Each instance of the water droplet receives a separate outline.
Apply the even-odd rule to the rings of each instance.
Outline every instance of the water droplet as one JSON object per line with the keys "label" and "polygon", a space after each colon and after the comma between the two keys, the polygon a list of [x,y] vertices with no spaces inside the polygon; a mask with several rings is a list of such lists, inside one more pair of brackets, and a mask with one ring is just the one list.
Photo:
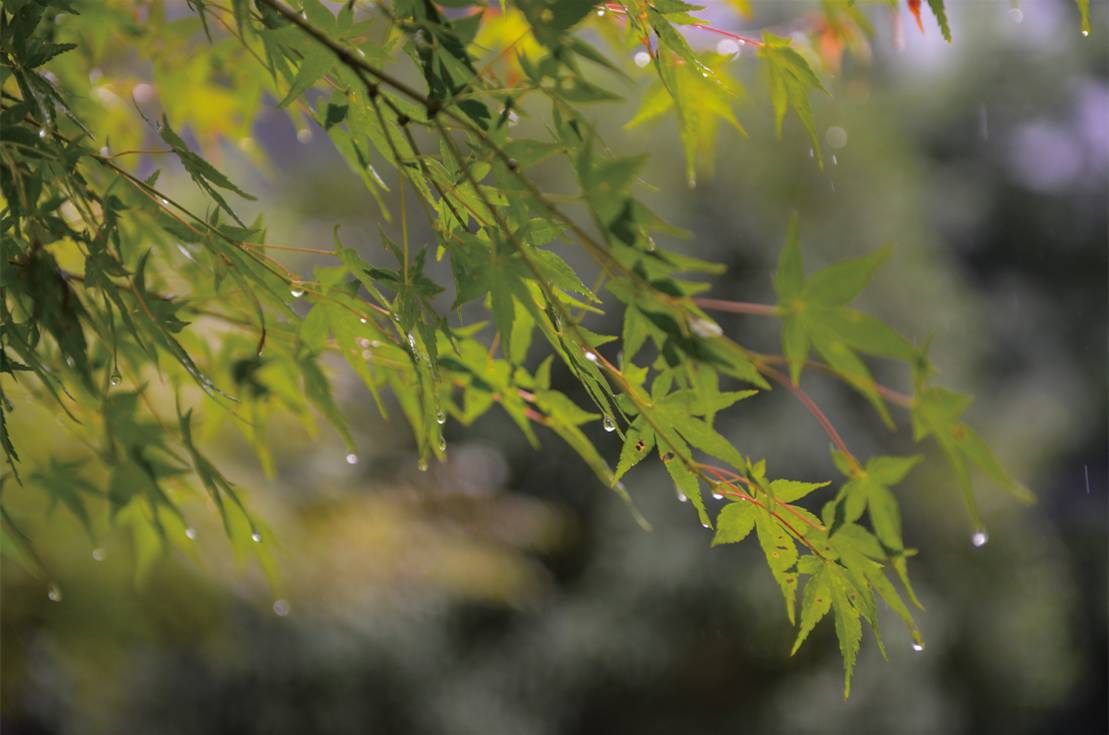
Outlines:
{"label": "water droplet", "polygon": [[302,10],[300,14],[301,19],[307,21],[308,17],[306,11]]}
{"label": "water droplet", "polygon": [[606,415],[603,419],[603,427],[606,432],[612,432],[616,430],[616,425],[612,417]]}
{"label": "water droplet", "polygon": [[296,135],[297,140],[302,144],[307,144],[312,140],[313,136],[311,129],[307,128],[301,128],[297,130]]}
{"label": "water droplet", "polygon": [[591,362],[596,363],[598,359],[597,355],[591,351],[585,351],[584,355],[587,360]]}
{"label": "water droplet", "polygon": [[912,645],[912,650],[919,653],[923,651],[925,647],[923,643],[919,642],[914,642]]}
{"label": "water droplet", "polygon": [[120,385],[122,381],[122,376],[117,372],[113,372],[110,376],[109,381],[111,386],[115,387]]}
{"label": "water droplet", "polygon": [[716,500],[723,500],[724,498],[723,494],[715,493],[716,492],[712,493],[712,497]]}
{"label": "water droplet", "polygon": [[1087,37],[1089,36],[1089,31],[1084,29],[1081,32],[1082,36]]}
{"label": "water droplet", "polygon": [[598,9],[595,14],[599,17],[604,17],[605,13],[605,9]]}
{"label": "water droplet", "polygon": [[417,344],[416,339],[413,333],[409,333],[407,337],[410,347],[414,352],[417,348]]}
{"label": "water droplet", "polygon": [[988,541],[988,534],[984,531],[977,531],[972,535],[971,540],[974,547],[983,547]]}
{"label": "water droplet", "polygon": [[359,460],[358,456],[354,453],[348,453],[345,458],[347,464],[352,465],[357,464]]}
{"label": "water droplet", "polygon": [[648,252],[653,252],[657,249],[657,245],[653,237],[647,235],[647,248]]}
{"label": "water droplet", "polygon": [[831,158],[831,159],[833,166],[838,166],[838,158],[834,153]]}
{"label": "water droplet", "polygon": [[47,131],[46,128],[41,128],[38,132],[38,137],[41,139],[45,139],[47,135]]}
{"label": "water droplet", "polygon": [[262,540],[262,535],[256,531],[251,534],[251,540],[255,543],[260,543]]}
{"label": "water droplet", "polygon": [[639,50],[633,57],[633,61],[638,68],[643,68],[650,64],[651,60],[650,54],[644,50]]}
{"label": "water droplet", "polygon": [[809,151],[809,155],[810,159],[815,158],[815,151],[813,147],[810,147]]}
{"label": "water droplet", "polygon": [[507,120],[509,127],[515,127],[519,122],[519,115],[514,111],[510,110],[507,115]]}
{"label": "water droplet", "polygon": [[702,527],[706,529],[709,529],[710,527],[709,523],[706,522],[702,522]]}
{"label": "water droplet", "polygon": [[360,323],[362,324],[366,324],[368,323],[368,319],[365,317],[360,317]]}
{"label": "water droplet", "polygon": [[701,318],[693,320],[690,324],[690,328],[693,333],[702,338],[713,338],[721,336],[723,332],[722,328],[712,320]]}
{"label": "water droplet", "polygon": [[106,557],[106,552],[103,548],[97,547],[92,550],[91,554],[92,558],[96,561],[103,561]]}
{"label": "water droplet", "polygon": [[848,141],[848,136],[847,132],[844,128],[837,126],[833,126],[826,129],[825,139],[830,147],[836,149],[841,149],[845,147]]}
{"label": "water droplet", "polygon": [[361,58],[365,58],[366,56],[365,52],[361,49],[360,48],[356,49],[356,51]]}
{"label": "water droplet", "polygon": [[110,156],[111,152],[109,146],[105,145],[100,148],[99,152],[102,157],[106,157]]}
{"label": "water droplet", "polygon": [[1023,11],[1017,7],[1012,7],[1008,12],[1009,17],[1014,23],[1019,24],[1023,23],[1024,16]]}
{"label": "water droplet", "polygon": [[283,599],[276,599],[272,606],[273,612],[280,617],[284,617],[288,615],[290,611],[289,603]]}
{"label": "water droplet", "polygon": [[440,452],[445,452],[447,445],[445,438],[446,437],[440,436],[438,447],[439,447]]}
{"label": "water droplet", "polygon": [[370,345],[368,338],[359,338],[357,342],[359,347],[364,349],[368,349]]}
{"label": "water droplet", "polygon": [[687,496],[679,492],[678,497],[679,501],[683,503],[687,502],[688,500]]}
{"label": "water droplet", "polygon": [[294,298],[300,298],[304,296],[305,291],[301,288],[295,285],[290,287],[290,295]]}
{"label": "water droplet", "polygon": [[192,527],[188,527],[185,531],[186,537],[191,540],[195,540],[197,537],[197,533],[196,529]]}
{"label": "water droplet", "polygon": [[447,419],[445,412],[441,409],[438,409],[436,415],[436,422],[440,425],[445,424]]}
{"label": "water droplet", "polygon": [[740,45],[734,39],[726,38],[719,41],[716,46],[716,49],[719,54],[727,56],[733,56],[740,52]]}
{"label": "water droplet", "polygon": [[47,595],[49,600],[53,602],[59,602],[62,600],[63,596],[61,589],[56,583],[51,583],[49,586]]}
{"label": "water droplet", "polygon": [[164,198],[160,198],[160,202],[163,206],[167,206],[167,208],[170,204],[169,200],[163,197]]}
{"label": "water droplet", "polygon": [[426,472],[428,468],[428,463],[425,459],[421,458],[419,461],[418,466],[419,471]]}

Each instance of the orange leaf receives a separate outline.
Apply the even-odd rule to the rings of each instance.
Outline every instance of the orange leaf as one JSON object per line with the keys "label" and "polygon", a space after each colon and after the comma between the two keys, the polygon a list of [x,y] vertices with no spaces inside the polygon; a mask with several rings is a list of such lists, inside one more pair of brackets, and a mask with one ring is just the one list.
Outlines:
{"label": "orange leaf", "polygon": [[908,0],[908,6],[910,11],[914,17],[921,33],[924,33],[924,28],[921,15],[921,0]]}

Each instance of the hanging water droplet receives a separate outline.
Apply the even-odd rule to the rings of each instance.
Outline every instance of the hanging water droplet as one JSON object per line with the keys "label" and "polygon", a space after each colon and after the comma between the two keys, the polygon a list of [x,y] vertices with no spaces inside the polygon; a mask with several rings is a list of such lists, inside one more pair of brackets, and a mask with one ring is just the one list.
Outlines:
{"label": "hanging water droplet", "polygon": [[712,492],[712,497],[716,500],[723,500],[724,496],[721,494],[714,492],[713,494]]}
{"label": "hanging water droplet", "polygon": [[49,586],[47,595],[49,600],[53,602],[59,602],[62,600],[63,596],[61,589],[56,583],[51,583]]}
{"label": "hanging water droplet", "polygon": [[657,249],[657,245],[655,241],[654,238],[648,235],[647,240],[647,248],[648,252],[653,252]]}
{"label": "hanging water droplet", "polygon": [[633,57],[633,61],[638,68],[643,68],[650,64],[651,60],[650,54],[644,50],[639,50]]}
{"label": "hanging water droplet", "polygon": [[366,324],[368,323],[368,319],[365,317],[360,317],[360,323],[362,324]]}
{"label": "hanging water droplet", "polygon": [[260,543],[262,540],[262,535],[256,531],[251,534],[251,540],[255,543]]}
{"label": "hanging water droplet", "polygon": [[687,502],[688,500],[687,496],[679,492],[678,497],[679,501],[683,503]]}
{"label": "hanging water droplet", "polygon": [[690,328],[693,333],[702,338],[713,338],[721,336],[723,332],[722,328],[718,324],[711,320],[702,318],[691,320]]}
{"label": "hanging water droplet", "polygon": [[702,524],[701,524],[703,528],[708,529],[710,528],[710,524],[706,522],[702,522]]}
{"label": "hanging water droplet", "polygon": [[440,425],[445,424],[447,419],[445,412],[440,408],[436,413],[436,422]]}
{"label": "hanging water droplet", "polygon": [[358,456],[354,453],[348,453],[345,458],[347,464],[352,465],[357,464],[359,460]]}
{"label": "hanging water droplet", "polygon": [[439,441],[438,447],[440,452],[445,452],[447,445],[445,438],[446,437],[440,436]]}
{"label": "hanging water droplet", "polygon": [[168,207],[170,204],[169,200],[163,197],[164,198],[160,198],[160,202],[164,207]]}
{"label": "hanging water droplet", "polygon": [[597,9],[596,13],[598,17],[604,17],[605,13],[605,9]]}
{"label": "hanging water droplet", "polygon": [[197,537],[197,533],[196,529],[192,527],[188,527],[185,531],[185,536],[189,539],[194,541]]}
{"label": "hanging water droplet", "polygon": [[919,653],[923,651],[925,647],[923,643],[917,642],[912,643],[912,650]]}
{"label": "hanging water droplet", "polygon": [[983,547],[988,541],[988,534],[984,531],[979,530],[972,534],[971,541],[974,547]]}
{"label": "hanging water droplet", "polygon": [[370,345],[368,338],[359,338],[357,342],[359,347],[364,349],[368,349]]}
{"label": "hanging water droplet", "polygon": [[428,468],[428,462],[423,458],[419,459],[418,468],[420,472],[426,472]]}
{"label": "hanging water droplet", "polygon": [[612,417],[606,415],[603,419],[603,427],[606,432],[612,432],[616,430],[616,425]]}
{"label": "hanging water droplet", "polygon": [[833,166],[838,166],[838,159],[837,155],[833,154],[831,158]]}
{"label": "hanging water droplet", "polygon": [[106,552],[103,548],[97,547],[92,550],[91,554],[92,558],[96,561],[103,561],[106,557]]}
{"label": "hanging water droplet", "polygon": [[584,356],[587,360],[591,362],[596,363],[598,359],[597,355],[591,351],[585,351]]}
{"label": "hanging water droplet", "polygon": [[102,157],[109,157],[111,153],[109,146],[105,145],[100,148],[99,152]]}
{"label": "hanging water droplet", "polygon": [[120,385],[122,381],[122,376],[118,372],[114,372],[109,376],[109,381],[111,386],[115,387]]}
{"label": "hanging water droplet", "polygon": [[311,129],[307,128],[301,128],[297,130],[296,135],[297,140],[302,144],[307,144],[312,140],[313,136]]}
{"label": "hanging water droplet", "polygon": [[365,52],[360,48],[356,49],[356,51],[361,58],[365,58],[366,56]]}
{"label": "hanging water droplet", "polygon": [[813,147],[810,147],[809,152],[809,157],[811,158],[815,158],[815,151]]}
{"label": "hanging water droplet", "polygon": [[304,296],[305,291],[297,285],[290,286],[290,295],[294,298],[300,298]]}
{"label": "hanging water droplet", "polygon": [[1022,9],[1018,7],[1012,7],[1008,12],[1009,18],[1016,24],[1020,24],[1023,22],[1024,16]]}
{"label": "hanging water droplet", "polygon": [[282,617],[287,616],[290,611],[289,603],[283,599],[276,599],[272,606],[273,611],[277,616]]}
{"label": "hanging water droplet", "polygon": [[306,11],[302,10],[300,14],[301,19],[307,21],[308,17]]}
{"label": "hanging water droplet", "polygon": [[417,344],[416,339],[413,333],[408,333],[407,337],[410,347],[414,352],[417,348]]}
{"label": "hanging water droplet", "polygon": [[1089,36],[1089,31],[1084,29],[1081,32],[1082,36],[1087,37]]}
{"label": "hanging water droplet", "polygon": [[740,46],[735,39],[726,38],[719,41],[716,46],[716,49],[719,54],[727,56],[733,56],[740,51]]}
{"label": "hanging water droplet", "polygon": [[42,127],[38,132],[38,137],[41,139],[45,139],[47,135],[47,131],[45,127]]}
{"label": "hanging water droplet", "polygon": [[507,115],[507,122],[510,128],[516,126],[519,122],[519,115],[514,111],[510,110]]}

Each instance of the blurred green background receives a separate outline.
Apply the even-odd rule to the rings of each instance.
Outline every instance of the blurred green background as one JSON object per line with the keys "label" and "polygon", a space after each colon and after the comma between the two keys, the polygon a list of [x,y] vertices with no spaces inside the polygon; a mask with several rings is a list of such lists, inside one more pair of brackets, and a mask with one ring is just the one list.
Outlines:
{"label": "blurred green background", "polygon": [[[272,532],[266,533],[283,575],[275,590],[252,564],[236,562],[214,516],[197,506],[197,556],[161,560],[147,585],[135,588],[128,538],[108,535],[96,556],[76,522],[61,509],[33,529],[43,555],[60,571],[61,602],[49,602],[41,582],[3,562],[1,724],[6,735],[45,733],[936,733],[1077,733],[1106,731],[1107,641],[1107,202],[1109,198],[1109,8],[1094,0],[1094,35],[1080,37],[1072,2],[1035,0],[1013,13],[1009,1],[951,3],[956,44],[943,45],[933,24],[922,37],[904,15],[904,40],[880,23],[870,65],[849,58],[815,108],[828,166],[820,172],[795,120],[777,142],[766,103],[740,110],[750,141],[721,135],[713,174],[687,190],[673,121],[623,132],[634,105],[597,108],[598,123],[617,149],[651,152],[649,203],[694,238],[666,244],[730,266],[710,295],[749,301],[771,301],[770,277],[791,211],[801,214],[803,249],[810,269],[895,241],[896,254],[863,297],[863,306],[931,347],[945,384],[976,394],[970,417],[1016,477],[1037,492],[1039,504],[1022,508],[983,481],[979,493],[991,541],[976,550],[961,499],[942,460],[932,455],[901,489],[908,543],[922,550],[911,567],[925,611],[918,616],[928,647],[918,655],[891,614],[882,618],[891,657],[888,663],[865,641],[851,700],[841,701],[841,662],[828,621],[796,657],[779,593],[757,551],[744,545],[709,550],[710,534],[679,509],[661,466],[636,469],[626,484],[655,529],[641,532],[624,507],[553,434],[534,452],[505,417],[491,416],[469,428],[447,424],[448,461],[420,473],[404,426],[380,421],[362,384],[339,371],[336,388],[361,445],[358,465],[347,465],[339,438],[278,424],[269,428],[278,475],[265,479],[245,442],[226,428],[208,441]],[[376,256],[378,222],[362,188],[319,130],[299,133],[282,112],[262,113],[253,136],[272,162],[259,170],[228,145],[224,153],[257,195],[276,242],[329,242],[332,225],[342,224],[347,243]],[[719,428],[747,454],[766,457],[776,476],[811,479],[834,476],[822,430],[789,395],[777,390],[720,417]],[[908,431],[890,435],[857,398],[811,374],[806,385],[861,454],[912,452]],[[746,344],[775,350],[776,322],[724,315],[720,324]],[[52,416],[27,410],[14,430],[63,452]],[[765,100],[756,63],[741,53],[732,64],[753,98]],[[760,16],[795,16],[790,3],[761,3]],[[592,437],[613,460],[619,443],[597,426]],[[905,388],[908,375],[878,372],[879,380]],[[590,327],[618,333],[616,317]]]}

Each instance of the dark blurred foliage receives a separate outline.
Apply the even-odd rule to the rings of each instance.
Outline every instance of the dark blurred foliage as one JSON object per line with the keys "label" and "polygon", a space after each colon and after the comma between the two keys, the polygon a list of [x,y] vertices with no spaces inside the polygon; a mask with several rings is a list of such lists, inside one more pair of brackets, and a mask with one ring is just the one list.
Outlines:
{"label": "dark blurred foliage", "polygon": [[[827,172],[818,172],[797,129],[774,143],[769,119],[744,120],[753,140],[722,142],[713,178],[675,197],[681,155],[669,127],[622,134],[614,115],[609,138],[655,155],[646,179],[662,184],[655,203],[671,220],[695,233],[689,251],[730,265],[713,294],[756,301],[770,299],[769,278],[790,210],[800,212],[805,253],[812,267],[896,240],[898,253],[865,297],[866,305],[912,336],[934,336],[932,353],[948,384],[976,393],[972,417],[1014,473],[1036,491],[1041,502],[1025,509],[991,488],[981,491],[991,542],[975,550],[957,489],[936,456],[903,487],[907,540],[922,551],[912,564],[928,648],[918,655],[890,615],[883,616],[891,661],[865,642],[852,699],[841,702],[839,656],[827,621],[798,657],[787,656],[792,637],[777,590],[759,555],[743,545],[709,550],[709,535],[677,506],[665,477],[648,469],[632,473],[627,484],[656,529],[643,533],[612,494],[550,434],[534,452],[506,419],[490,418],[469,429],[449,425],[450,463],[421,475],[398,426],[383,424],[353,381],[345,398],[369,455],[355,468],[344,466],[338,441],[314,445],[274,427],[279,477],[258,477],[243,446],[229,440],[225,453],[276,530],[286,581],[277,604],[254,572],[234,566],[218,544],[198,562],[179,558],[162,564],[146,588],[134,590],[122,541],[98,564],[63,518],[53,553],[70,568],[62,604],[49,603],[37,583],[4,566],[3,619],[3,733],[703,733],[1101,733],[1106,727],[1107,396],[1106,389],[1109,89],[1105,35],[1082,44],[1062,3],[1027,3],[1019,27],[998,3],[973,4],[955,13],[957,43],[950,47],[910,34],[901,53],[879,41],[872,67],[848,62],[816,119],[847,134]],[[285,122],[269,121],[258,134],[285,170],[270,180],[269,200],[295,234],[339,222],[373,232],[323,141],[299,148]],[[823,477],[831,472],[824,435],[799,406],[776,392],[721,418],[720,430],[782,477]],[[908,436],[887,434],[864,404],[809,375],[813,391],[851,442],[866,451],[911,452]],[[745,342],[771,349],[776,325],[738,316],[720,322]],[[598,430],[594,439],[614,458],[619,445]],[[907,375],[880,375],[902,386]],[[1103,30],[1105,7],[1094,3]]]}

